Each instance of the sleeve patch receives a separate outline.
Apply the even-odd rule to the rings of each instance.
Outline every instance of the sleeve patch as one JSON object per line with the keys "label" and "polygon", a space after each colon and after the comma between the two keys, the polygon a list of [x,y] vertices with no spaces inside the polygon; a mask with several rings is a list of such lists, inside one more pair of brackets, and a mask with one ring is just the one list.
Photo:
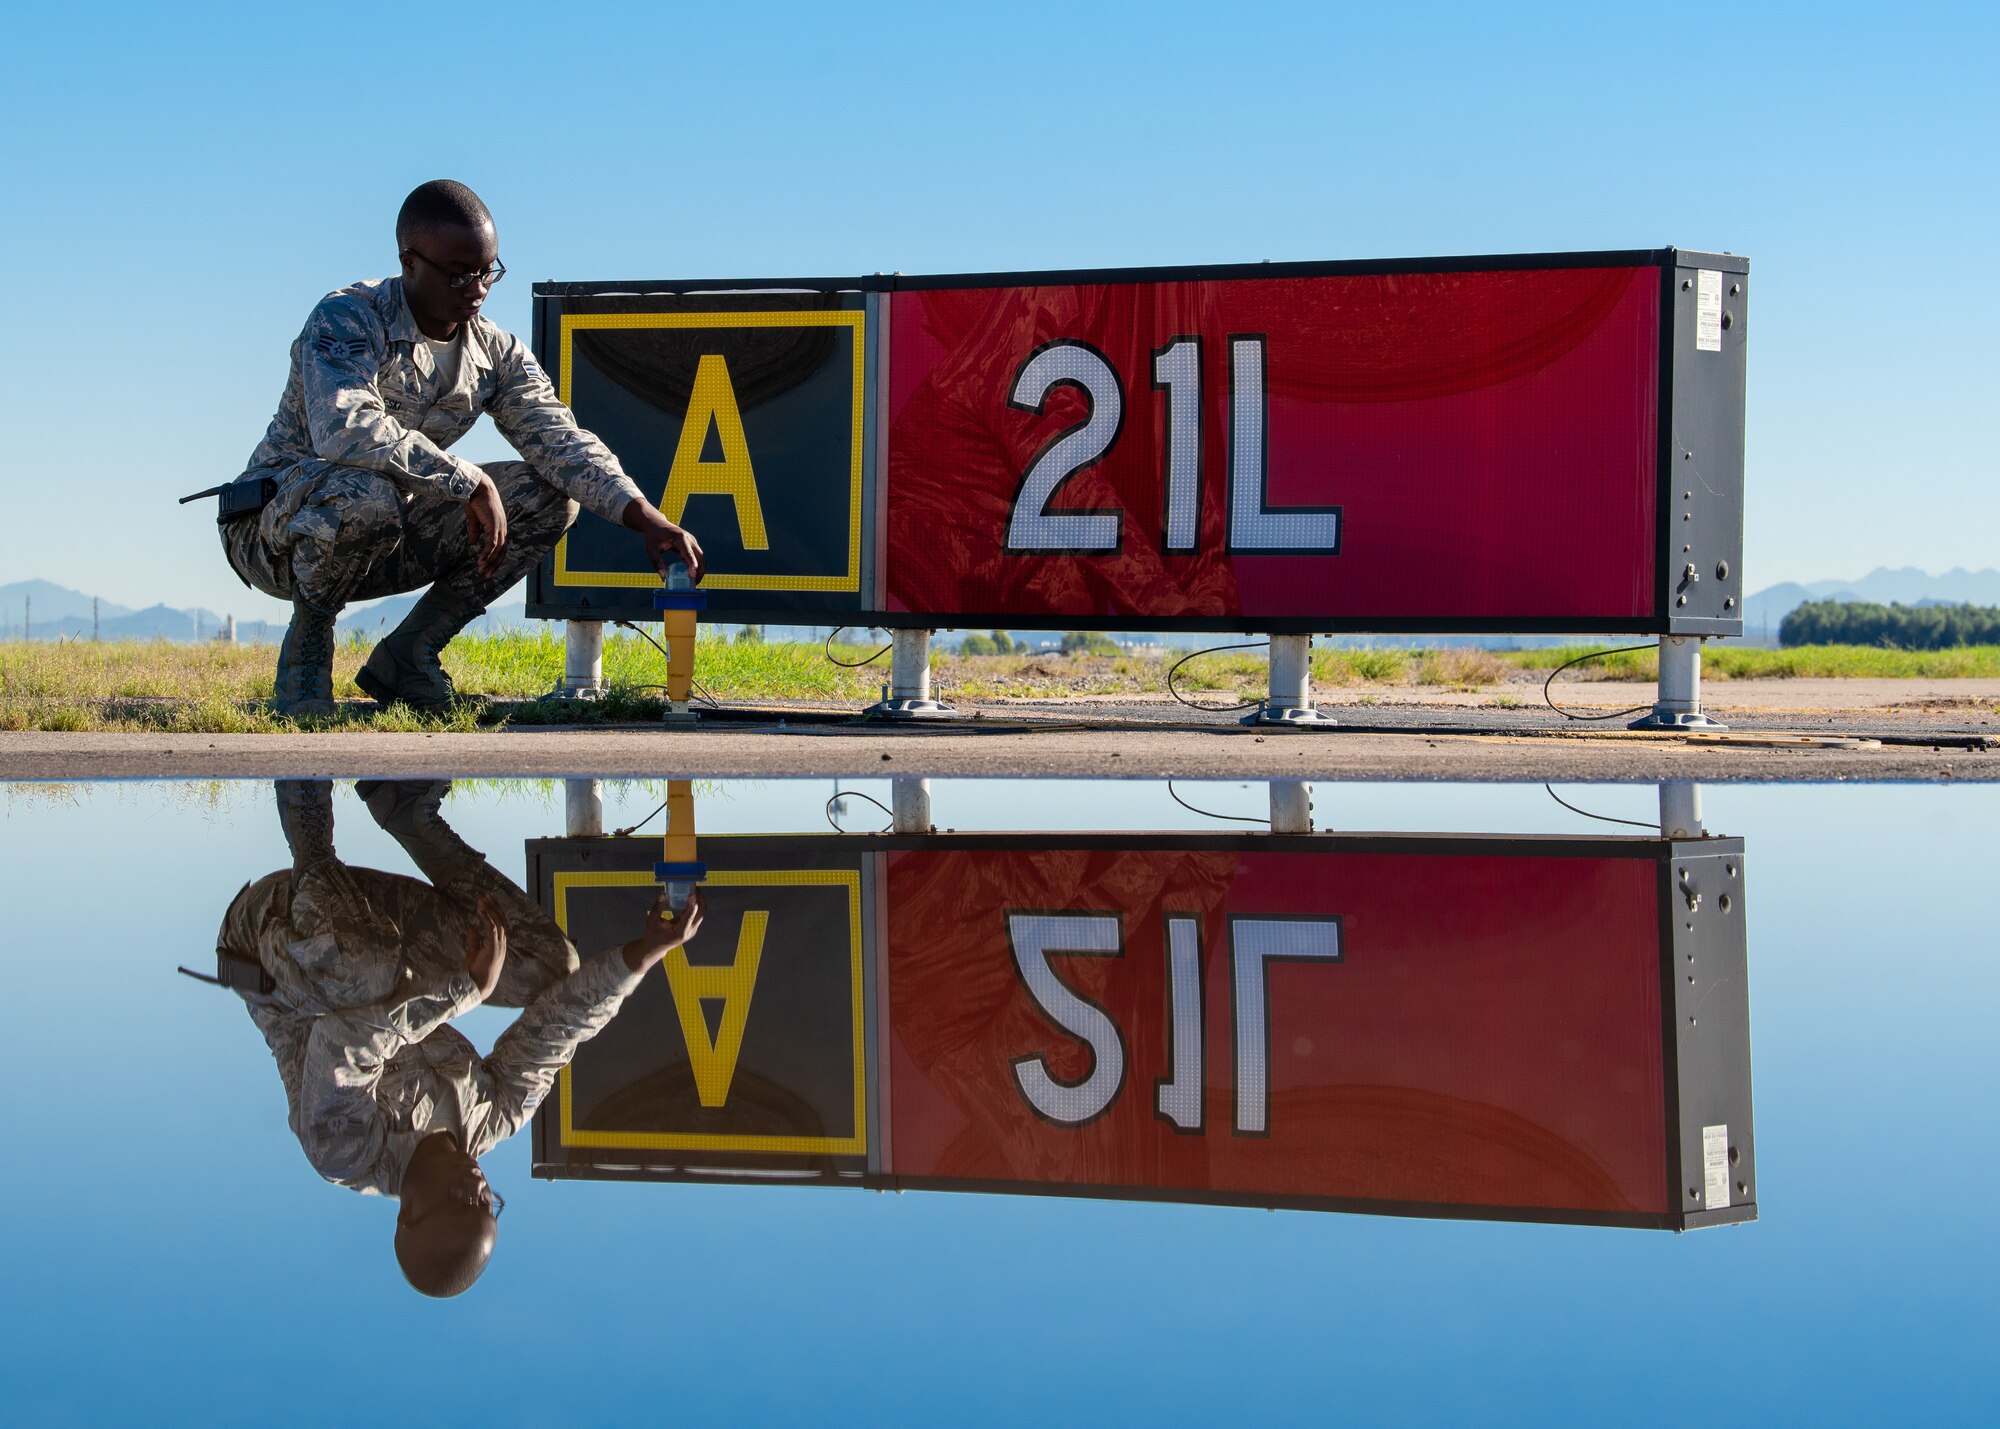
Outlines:
{"label": "sleeve patch", "polygon": [[350,361],[366,356],[370,348],[365,338],[342,339],[322,334],[315,339],[316,350],[326,358],[336,361]]}

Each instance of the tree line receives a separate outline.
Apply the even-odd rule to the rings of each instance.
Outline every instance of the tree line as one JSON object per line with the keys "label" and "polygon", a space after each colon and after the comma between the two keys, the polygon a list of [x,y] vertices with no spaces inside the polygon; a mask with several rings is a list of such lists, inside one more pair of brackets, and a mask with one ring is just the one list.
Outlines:
{"label": "tree line", "polygon": [[[1003,629],[986,632],[971,632],[962,638],[956,653],[967,656],[1021,654],[1030,653],[1033,647],[1026,641],[1012,639]],[[1070,631],[1063,634],[1059,648],[1063,654],[1118,655],[1121,647],[1107,634],[1092,631]]]}
{"label": "tree line", "polygon": [[1841,644],[1913,650],[1936,650],[1967,646],[2000,644],[2000,608],[1965,605],[1910,606],[1851,601],[1825,600],[1802,603],[1787,614],[1780,623],[1779,640],[1782,647]]}

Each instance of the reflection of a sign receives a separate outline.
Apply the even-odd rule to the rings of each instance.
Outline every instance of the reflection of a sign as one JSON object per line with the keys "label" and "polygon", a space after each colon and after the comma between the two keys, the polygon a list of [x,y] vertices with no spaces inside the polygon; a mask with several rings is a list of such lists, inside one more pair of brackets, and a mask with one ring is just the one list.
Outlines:
{"label": "reflection of a sign", "polygon": [[[708,911],[704,933],[690,949],[676,950],[626,1006],[635,1015],[614,1025],[599,1056],[563,1070],[554,1102],[556,1146],[612,1152],[740,1152],[815,1157],[860,1155],[867,1138],[860,873],[852,869],[716,869],[703,882]],[[621,854],[644,867],[574,869],[543,874],[553,917],[582,950],[617,941],[617,929],[635,925],[656,892],[652,840],[594,840],[593,854]],[[816,1096],[802,1101],[767,1095],[773,1079],[768,1065],[815,1083]],[[806,1006],[787,1008],[788,997],[807,981],[816,984]],[[827,1126],[832,1102],[845,1112],[844,1124]],[[744,1071],[755,1084],[731,1101]],[[753,1005],[767,1013],[751,1039]],[[537,1120],[537,1145],[543,1140],[545,1114]],[[613,1067],[610,1089],[598,1074]],[[797,1055],[807,1043],[819,1057]]]}
{"label": "reflection of a sign", "polygon": [[[538,1175],[836,1180],[887,1188],[970,1189],[1683,1228],[1755,1218],[1741,841],[1717,837],[928,835],[705,838],[713,926],[619,1021],[654,1062],[606,1037],[586,1047],[536,1128]],[[650,841],[591,838],[531,843],[530,865],[560,922],[573,929],[584,890],[649,882]],[[848,912],[766,906],[785,881],[841,890]],[[660,1075],[664,1046],[688,1087],[637,1116],[631,1088]],[[851,1104],[851,1135],[801,1135],[801,1109]],[[764,1134],[718,1128],[741,1104],[757,1106]],[[624,1118],[616,1131],[591,1121],[593,1105]],[[731,888],[758,889],[759,906],[728,901]]]}

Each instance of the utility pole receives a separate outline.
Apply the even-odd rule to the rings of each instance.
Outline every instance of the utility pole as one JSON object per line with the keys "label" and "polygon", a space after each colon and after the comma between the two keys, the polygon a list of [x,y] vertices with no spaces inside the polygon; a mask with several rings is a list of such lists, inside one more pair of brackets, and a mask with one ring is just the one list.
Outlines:
{"label": "utility pole", "polygon": [[24,597],[24,613],[23,636],[24,642],[32,639],[32,597]]}
{"label": "utility pole", "polygon": [[93,596],[93,643],[97,643],[100,639],[99,622],[99,598]]}

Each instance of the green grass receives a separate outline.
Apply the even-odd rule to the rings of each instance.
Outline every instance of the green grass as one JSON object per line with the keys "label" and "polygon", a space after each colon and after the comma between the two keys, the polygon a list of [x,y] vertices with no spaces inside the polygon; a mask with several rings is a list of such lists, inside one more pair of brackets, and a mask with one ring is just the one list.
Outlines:
{"label": "green grass", "polygon": [[[484,700],[437,717],[397,708],[382,713],[363,703],[351,680],[369,646],[353,640],[340,645],[335,664],[336,695],[354,702],[334,718],[299,725],[268,710],[276,650],[268,646],[150,642],[0,643],[0,730],[143,731],[172,734],[281,732],[305,727],[365,731],[459,731],[515,724],[647,722],[661,716],[664,658],[653,646],[630,634],[611,635],[604,644],[608,698],[588,705],[540,700],[561,678],[563,635],[554,625],[529,633],[460,637],[444,657],[461,692]],[[939,651],[932,660],[939,692],[965,701],[1163,694],[1167,669],[1181,656],[1030,654],[962,657]],[[1316,685],[1364,690],[1392,686],[1487,690],[1495,704],[1519,698],[1494,686],[1527,686],[1577,654],[1615,648],[1607,644],[1526,651],[1316,649],[1311,660]],[[857,669],[831,664],[817,644],[704,641],[697,645],[696,679],[718,699],[822,702],[856,709],[878,697],[887,676],[887,656]],[[1714,646],[1703,658],[1706,678],[2000,678],[2000,646],[1917,653],[1850,645],[1778,650]],[[1255,649],[1203,654],[1180,665],[1175,684],[1185,695],[1217,703],[1260,696],[1265,688],[1266,656]],[[1650,648],[1586,661],[1563,673],[1564,680],[1654,680],[1657,660]],[[875,647],[835,645],[841,660],[863,661]]]}
{"label": "green grass", "polygon": [[[1937,651],[1907,651],[1865,646],[1810,646],[1780,649],[1714,645],[1703,652],[1702,667],[1704,679],[1757,678],[2000,678],[2000,646],[1979,646]],[[1564,672],[1563,679],[1656,681],[1658,660],[1651,646],[1642,650],[1595,658]],[[1494,652],[1498,659],[1523,670],[1544,672],[1591,651],[1618,649],[1611,645],[1590,645],[1540,650]]]}
{"label": "green grass", "polygon": [[[274,647],[152,642],[10,642],[0,645],[0,730],[143,731],[170,733],[258,733],[330,728],[390,732],[447,732],[518,723],[603,723],[658,719],[663,710],[664,659],[651,645],[633,635],[606,639],[604,665],[610,697],[588,705],[538,701],[560,681],[564,655],[562,635],[555,628],[529,633],[461,637],[448,648],[443,661],[461,693],[487,700],[438,716],[355,704],[330,719],[297,722],[269,710],[276,653]],[[876,696],[882,675],[872,670],[844,670],[827,662],[819,646],[738,644],[705,639],[697,645],[697,679],[713,691],[719,685],[732,698],[782,698],[862,703]],[[363,698],[352,679],[371,645],[351,639],[336,651],[334,693],[342,700]],[[835,645],[834,654],[847,661],[865,658],[871,650]]]}

